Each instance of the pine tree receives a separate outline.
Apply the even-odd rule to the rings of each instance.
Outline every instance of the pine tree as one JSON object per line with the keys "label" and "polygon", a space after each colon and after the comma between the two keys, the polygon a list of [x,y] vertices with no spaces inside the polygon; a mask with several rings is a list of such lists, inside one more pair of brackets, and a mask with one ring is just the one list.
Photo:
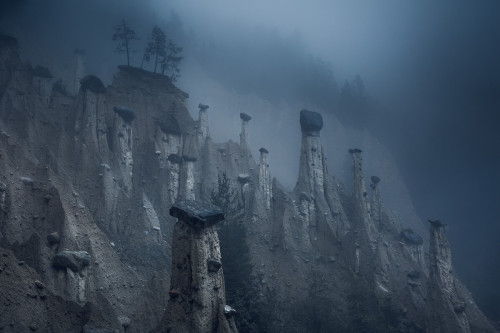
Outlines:
{"label": "pine tree", "polygon": [[256,283],[252,273],[253,269],[250,258],[250,252],[246,240],[246,230],[243,220],[244,212],[240,197],[236,189],[231,186],[231,181],[225,172],[221,172],[218,176],[217,186],[211,189],[210,202],[220,207],[225,215],[225,220],[217,225],[220,242],[226,293],[226,302],[237,310],[236,324],[240,333],[267,332],[269,318],[265,318],[264,313],[266,305],[264,300],[259,299]]}
{"label": "pine tree", "polygon": [[135,31],[128,26],[123,19],[120,25],[115,26],[115,32],[112,36],[112,41],[118,41],[118,45],[114,52],[121,53],[125,53],[127,58],[127,66],[130,66],[130,55],[132,51],[130,43],[134,40],[139,40],[136,36]]}
{"label": "pine tree", "polygon": [[151,38],[146,47],[145,52],[143,57],[143,61],[149,62],[149,61],[153,55],[155,60],[154,67],[154,71],[156,74],[157,66],[163,57],[164,58],[166,54],[166,47],[167,45],[166,36],[163,30],[159,26],[155,25],[152,31]]}

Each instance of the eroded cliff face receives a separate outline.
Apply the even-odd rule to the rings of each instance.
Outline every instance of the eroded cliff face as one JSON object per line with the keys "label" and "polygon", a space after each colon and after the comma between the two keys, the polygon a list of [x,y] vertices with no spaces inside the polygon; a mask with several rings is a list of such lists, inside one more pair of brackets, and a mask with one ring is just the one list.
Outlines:
{"label": "eroded cliff face", "polygon": [[[184,140],[194,133],[194,123],[184,106],[185,94],[176,88],[164,77],[129,68],[121,68],[109,87],[104,87],[97,77],[86,77],[76,97],[64,94],[58,89],[40,89],[40,82],[29,67],[19,61],[13,44],[2,43],[2,66],[3,70],[0,115],[0,127],[3,133],[0,139],[1,189],[0,246],[13,252],[18,261],[26,262],[24,266],[35,271],[47,295],[64,305],[68,302],[83,315],[89,305],[93,312],[111,318],[107,322],[94,324],[84,321],[72,331],[80,332],[83,326],[140,332],[154,328],[161,318],[168,299],[172,223],[168,210],[189,178],[189,166],[183,159],[171,158],[176,154],[182,156]],[[0,325],[16,332],[27,323],[16,317],[2,316]],[[11,303],[7,314],[22,310],[23,301]],[[39,325],[40,330],[50,326],[51,317],[47,316]],[[44,79],[48,88],[53,87],[49,79]],[[188,177],[182,177],[182,168],[187,170]]]}
{"label": "eroded cliff face", "polygon": [[[225,171],[242,197],[248,245],[262,296],[273,294],[281,308],[269,325],[282,330],[294,328],[288,305],[307,296],[308,276],[312,270],[328,277],[327,284],[334,287],[332,311],[338,314],[349,312],[349,298],[355,291],[353,281],[366,281],[368,288],[366,292],[391,305],[397,315],[397,328],[404,332],[428,331],[441,316],[425,311],[447,303],[452,295],[465,305],[465,310],[453,305],[450,327],[468,328],[473,332],[494,331],[458,280],[450,277],[451,262],[443,244],[441,231],[431,230],[430,271],[425,261],[424,238],[415,232],[423,227],[408,228],[408,221],[400,221],[384,203],[380,188],[385,181],[372,177],[370,189],[366,188],[360,150],[352,150],[352,193],[329,172],[320,136],[324,119],[319,113],[303,110],[299,119],[302,133],[297,184],[293,191],[288,191],[271,175],[265,148],[261,149],[258,164],[252,158],[250,115],[243,113],[240,142],[214,143],[210,137],[208,105],[199,104],[199,120],[193,121],[185,106],[186,95],[163,76],[128,67],[121,67],[109,87],[104,87],[97,77],[83,77],[77,96],[66,95],[58,88],[52,89],[51,78],[36,77],[31,69],[19,61],[15,41],[2,39],[0,45],[0,245],[4,254],[0,274],[1,288],[9,288],[9,301],[0,304],[0,325],[11,331],[22,330],[32,324],[42,331],[51,329],[54,320],[61,320],[61,331],[79,332],[84,328],[136,332],[148,331],[158,326],[168,303],[178,306],[181,300],[198,300],[200,327],[222,320],[224,327],[232,327],[232,319],[219,319],[224,302],[222,270],[210,271],[205,259],[221,262],[215,231],[209,228],[202,235],[169,215],[169,209],[179,199],[207,201],[221,171]],[[45,312],[33,323],[18,314],[41,308],[48,299],[55,313]],[[168,310],[164,320],[185,320],[186,312]],[[183,263],[188,252],[203,259],[191,268]],[[71,315],[65,322],[58,314],[61,308],[69,308]],[[33,279],[44,285],[39,290]],[[73,313],[80,316],[74,325]],[[439,276],[448,276],[445,284]],[[433,254],[438,268],[433,268]],[[186,281],[199,281],[194,286]],[[12,276],[21,282],[14,284]]]}

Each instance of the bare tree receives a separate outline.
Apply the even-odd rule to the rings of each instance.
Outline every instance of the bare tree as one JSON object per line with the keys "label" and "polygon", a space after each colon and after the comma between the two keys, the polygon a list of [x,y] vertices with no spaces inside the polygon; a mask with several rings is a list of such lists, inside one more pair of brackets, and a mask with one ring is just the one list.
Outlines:
{"label": "bare tree", "polygon": [[115,31],[112,37],[112,41],[118,41],[117,49],[116,47],[115,51],[119,53],[125,53],[127,58],[127,65],[130,66],[130,57],[131,49],[130,42],[133,40],[138,40],[135,31],[128,26],[123,19],[120,25],[115,26]]}

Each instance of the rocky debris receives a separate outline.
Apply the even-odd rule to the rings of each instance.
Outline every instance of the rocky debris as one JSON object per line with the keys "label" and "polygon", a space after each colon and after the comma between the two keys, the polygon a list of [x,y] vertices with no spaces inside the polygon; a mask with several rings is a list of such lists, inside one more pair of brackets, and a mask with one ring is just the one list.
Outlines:
{"label": "rocky debris", "polygon": [[114,112],[120,116],[124,121],[128,123],[132,122],[135,118],[135,112],[132,110],[126,107],[122,106],[114,106],[113,108]]}
{"label": "rocky debris", "polygon": [[100,79],[96,76],[92,75],[87,75],[80,80],[81,88],[84,91],[89,90],[97,94],[102,94],[106,92],[106,89],[104,85]]}
{"label": "rocky debris", "polygon": [[218,236],[214,224],[223,220],[224,216],[219,208],[214,205],[185,200],[177,203],[170,209],[170,214],[179,219],[174,228],[172,252],[172,269],[170,297],[165,315],[156,332],[169,332],[186,333],[195,332],[232,333],[237,332],[233,319],[229,317],[225,311],[225,295],[224,280],[221,268],[221,259]]}
{"label": "rocky debris", "polygon": [[53,232],[47,235],[47,241],[48,241],[50,245],[59,244],[60,242],[60,237],[58,233],[59,232]]}
{"label": "rocky debris", "polygon": [[300,111],[300,121],[301,129],[303,133],[319,133],[323,126],[323,120],[322,115],[318,113],[313,111],[305,110],[305,109]]}
{"label": "rocky debris", "polygon": [[62,251],[55,255],[53,259],[53,266],[56,268],[63,268],[61,269],[70,268],[73,272],[78,272],[85,267],[89,265],[91,258],[89,254],[85,251]]}
{"label": "rocky debris", "polygon": [[414,245],[422,245],[423,243],[423,238],[412,230],[411,228],[409,228],[402,230],[400,233],[401,236],[405,242]]}
{"label": "rocky debris", "polygon": [[30,177],[24,177],[24,176],[19,178],[20,180],[21,181],[22,181],[24,185],[33,186],[35,183],[35,179],[34,179]]}

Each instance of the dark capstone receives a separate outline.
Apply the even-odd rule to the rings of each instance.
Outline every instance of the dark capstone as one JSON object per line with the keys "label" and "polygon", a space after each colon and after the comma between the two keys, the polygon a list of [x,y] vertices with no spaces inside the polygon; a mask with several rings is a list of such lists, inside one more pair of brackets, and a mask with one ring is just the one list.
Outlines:
{"label": "dark capstone", "polygon": [[93,75],[88,75],[86,76],[80,80],[81,87],[84,91],[89,90],[97,94],[104,93],[106,92],[106,89],[104,85],[101,80],[97,77]]}
{"label": "dark capstone", "polygon": [[191,200],[180,200],[173,205],[170,209],[170,215],[177,218],[183,222],[194,227],[201,228],[208,227],[224,220],[224,215],[220,208],[214,205],[206,203],[203,203]]}
{"label": "dark capstone", "polygon": [[322,129],[323,125],[323,119],[320,113],[312,111],[310,111],[303,109],[305,110],[300,111],[300,123],[302,132],[318,132]]}
{"label": "dark capstone", "polygon": [[240,113],[240,119],[242,119],[244,121],[249,121],[253,118],[251,116],[245,113]]}
{"label": "dark capstone", "polygon": [[421,275],[421,273],[420,272],[416,270],[413,270],[409,272],[408,271],[407,276],[410,278],[415,279],[419,279]]}
{"label": "dark capstone", "polygon": [[201,103],[200,102],[198,106],[200,110],[206,110],[210,107],[209,106]]}
{"label": "dark capstone", "polygon": [[363,151],[357,148],[351,148],[353,149],[349,149],[349,153],[353,154],[356,153],[360,153]]}
{"label": "dark capstone", "polygon": [[371,179],[374,184],[375,184],[379,183],[381,179],[377,176],[372,176]]}
{"label": "dark capstone", "polygon": [[261,153],[266,153],[266,154],[270,152],[265,148],[260,148],[259,151]]}
{"label": "dark capstone", "polygon": [[197,160],[197,158],[193,156],[187,155],[183,155],[183,160],[187,162],[196,162]]}
{"label": "dark capstone", "polygon": [[121,106],[115,106],[113,109],[124,121],[129,123],[135,119],[135,113],[131,109]]}
{"label": "dark capstone", "polygon": [[182,163],[182,157],[177,154],[170,154],[167,159],[168,159],[169,162],[173,163],[178,164]]}
{"label": "dark capstone", "polygon": [[432,226],[437,227],[443,227],[446,225],[443,223],[438,219],[428,219],[428,221]]}
{"label": "dark capstone", "polygon": [[237,179],[241,184],[245,184],[249,182],[250,182],[251,179],[250,175],[246,174],[239,174],[237,178]]}
{"label": "dark capstone", "polygon": [[51,245],[60,243],[60,237],[58,233],[59,232],[53,232],[47,235],[47,240],[49,243]]}
{"label": "dark capstone", "polygon": [[171,115],[166,115],[168,116],[164,119],[160,120],[156,119],[155,120],[158,124],[162,132],[166,133],[167,134],[174,134],[178,135],[181,134],[181,129],[178,122],[175,118],[175,117]]}
{"label": "dark capstone", "polygon": [[33,69],[33,75],[38,77],[45,78],[53,78],[53,76],[48,68],[38,65]]}
{"label": "dark capstone", "polygon": [[75,272],[79,271],[90,263],[91,256],[85,251],[62,251],[54,256],[53,261],[53,266],[56,268],[69,268]]}
{"label": "dark capstone", "polygon": [[411,228],[406,229],[402,230],[400,234],[403,239],[406,242],[415,245],[419,245],[423,244],[423,238],[419,235],[414,232]]}
{"label": "dark capstone", "polygon": [[210,260],[207,260],[207,265],[209,273],[210,272],[218,272],[219,270],[222,266],[221,262],[217,260],[212,259],[208,259]]}

